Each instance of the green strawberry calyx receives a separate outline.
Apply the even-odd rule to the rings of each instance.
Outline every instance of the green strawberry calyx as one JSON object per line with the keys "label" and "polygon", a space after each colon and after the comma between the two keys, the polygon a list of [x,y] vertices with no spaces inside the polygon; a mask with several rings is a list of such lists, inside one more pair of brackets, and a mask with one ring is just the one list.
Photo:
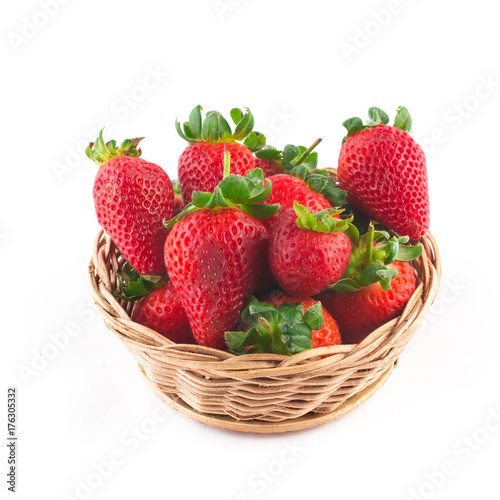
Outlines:
{"label": "green strawberry calyx", "polygon": [[297,214],[296,225],[300,228],[306,230],[311,230],[317,232],[335,234],[348,231],[353,220],[353,217],[342,219],[334,217],[334,215],[338,215],[342,213],[343,209],[330,208],[314,213],[308,211],[306,207],[294,201],[294,209],[296,216]]}
{"label": "green strawberry calyx", "polygon": [[240,142],[246,140],[246,146],[253,151],[255,151],[263,147],[266,142],[264,135],[257,132],[253,132],[254,118],[248,107],[243,110],[239,108],[233,108],[230,113],[232,119],[235,125],[234,133],[227,120],[217,111],[208,111],[204,119],[202,117],[202,109],[201,105],[197,105],[191,112],[188,121],[181,124],[176,118],[175,126],[180,137],[190,143],[202,142],[213,143],[229,143]]}
{"label": "green strawberry calyx", "polygon": [[112,158],[121,156],[136,157],[141,156],[142,152],[138,145],[145,138],[125,139],[119,147],[114,139],[106,143],[103,141],[103,128],[99,133],[98,137],[95,142],[91,142],[85,151],[87,157],[98,165],[100,166],[104,164]]}
{"label": "green strawberry calyx", "polygon": [[163,276],[145,275],[140,275],[127,261],[122,268],[121,272],[118,276],[118,279],[122,292],[115,292],[114,295],[119,298],[128,301],[136,301],[145,296],[162,287],[168,279],[167,273]]}
{"label": "green strawberry calyx", "polygon": [[248,171],[246,176],[230,174],[230,152],[224,151],[224,170],[223,179],[215,189],[213,193],[194,191],[192,195],[192,202],[187,205],[182,212],[172,219],[164,222],[165,227],[170,228],[187,215],[200,209],[215,209],[231,207],[238,208],[252,217],[258,220],[266,219],[276,214],[279,210],[280,204],[260,204],[269,198],[272,190],[272,182],[268,179],[264,179],[263,169],[257,168],[252,171]]}
{"label": "green strawberry calyx", "polygon": [[287,355],[292,355],[312,348],[312,331],[320,329],[323,325],[324,320],[321,303],[314,304],[305,312],[302,303],[285,303],[276,307],[270,304],[251,300],[242,312],[241,320],[251,328],[246,331],[225,332],[225,341],[231,353],[238,355],[254,353],[271,353]]}
{"label": "green strawberry calyx", "polygon": [[259,158],[265,160],[276,160],[282,163],[284,173],[294,176],[304,181],[309,189],[325,197],[334,207],[338,207],[342,206],[346,198],[347,193],[336,186],[335,182],[326,169],[317,169],[318,153],[313,151],[323,139],[318,139],[308,148],[302,146],[288,145],[281,151],[276,149],[271,146],[265,146],[254,154]]}
{"label": "green strawberry calyx", "polygon": [[179,181],[178,179],[174,179],[170,182],[172,182],[172,188],[175,196],[176,195],[182,196],[182,194],[180,188]]}
{"label": "green strawberry calyx", "polygon": [[420,256],[423,250],[422,245],[405,245],[409,240],[408,236],[399,237],[390,235],[387,231],[376,230],[371,222],[367,231],[361,238],[356,227],[351,224],[346,232],[351,240],[353,251],[347,268],[342,278],[329,288],[341,293],[350,293],[358,291],[374,283],[379,282],[382,289],[387,292],[391,286],[391,281],[398,273],[397,269],[386,267],[395,261],[408,262],[413,260]]}
{"label": "green strawberry calyx", "polygon": [[[376,107],[371,107],[368,111],[369,119],[364,125],[360,117],[354,117],[344,121],[342,125],[347,129],[347,134],[343,139],[342,144],[346,141],[348,137],[362,130],[369,129],[381,124],[386,125],[389,123],[389,117],[384,111]],[[406,132],[411,132],[412,120],[409,112],[407,108],[403,106],[397,107],[397,112],[393,126]]]}

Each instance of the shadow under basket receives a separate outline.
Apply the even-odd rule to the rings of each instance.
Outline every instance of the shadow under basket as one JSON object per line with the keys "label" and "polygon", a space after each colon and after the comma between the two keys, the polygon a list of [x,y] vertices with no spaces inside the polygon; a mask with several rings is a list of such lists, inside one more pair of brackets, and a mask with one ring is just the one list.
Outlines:
{"label": "shadow under basket", "polygon": [[89,270],[93,296],[107,326],[122,342],[135,359],[148,386],[167,404],[191,418],[216,427],[244,432],[273,433],[305,429],[336,418],[358,406],[382,386],[396,365],[399,356],[418,328],[437,294],[441,275],[440,257],[435,240],[430,233],[420,239],[424,252],[413,264],[417,278],[417,287],[401,315],[374,331],[359,344],[333,346],[314,349],[291,356],[268,354],[255,354],[236,356],[224,351],[196,345],[176,344],[150,329],[132,321],[130,317],[133,304],[116,298],[113,294],[118,288],[117,274],[124,263],[124,259],[110,237],[102,230],[96,238]]}

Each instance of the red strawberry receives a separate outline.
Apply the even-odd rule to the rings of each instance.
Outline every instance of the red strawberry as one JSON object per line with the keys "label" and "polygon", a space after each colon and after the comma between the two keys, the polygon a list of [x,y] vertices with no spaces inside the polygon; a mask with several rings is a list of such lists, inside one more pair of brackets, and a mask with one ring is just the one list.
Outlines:
{"label": "red strawberry", "polygon": [[[229,156],[226,152],[224,179],[215,190],[213,195],[206,193],[197,193],[197,208],[189,207],[168,225],[173,225],[165,245],[165,261],[169,275],[177,290],[190,322],[195,340],[202,345],[217,348],[224,348],[224,332],[235,328],[246,298],[254,291],[259,279],[259,273],[264,267],[268,233],[263,225],[248,214],[253,212],[257,216],[267,216],[277,211],[276,205],[263,212],[261,205],[253,205],[254,198],[259,201],[269,193],[269,188],[265,187],[262,174],[258,178],[229,175]],[[250,204],[244,204],[243,190],[249,192],[251,187],[252,195],[248,200]]]}
{"label": "red strawberry", "polygon": [[310,190],[304,181],[293,176],[284,174],[272,176],[272,191],[270,197],[263,203],[268,204],[280,204],[280,208],[279,213],[265,221],[266,227],[270,228],[275,226],[279,214],[285,210],[293,207],[295,201],[304,206],[311,211],[319,211],[324,209],[331,208],[331,205],[322,195]]}
{"label": "red strawberry", "polygon": [[86,151],[87,156],[100,166],[95,179],[93,194],[98,222],[111,237],[123,255],[141,275],[162,275],[165,271],[163,256],[163,247],[167,233],[162,220],[172,218],[174,200],[171,181],[166,173],[158,166],[139,158],[141,150],[136,148],[141,139],[126,140],[118,148],[115,141],[104,143],[101,130],[95,144],[91,143]]}
{"label": "red strawberry", "polygon": [[288,294],[300,296],[316,295],[340,279],[348,266],[351,250],[351,244],[349,239],[342,231],[347,230],[349,221],[342,221],[338,219],[338,210],[331,216],[332,209],[314,215],[306,210],[304,206],[295,202],[294,208],[286,210],[280,214],[271,232],[268,253],[268,258],[271,271],[279,286]]}
{"label": "red strawberry", "polygon": [[172,228],[165,245],[165,260],[169,274],[177,289],[190,321],[195,338],[199,344],[221,349],[224,345],[223,332],[233,329],[237,322],[245,300],[255,289],[265,257],[265,244],[268,237],[267,231],[262,224],[240,210],[233,208],[221,208],[217,210],[203,209],[188,215]]}
{"label": "red strawberry", "polygon": [[272,159],[268,160],[264,160],[256,157],[254,159],[255,168],[262,168],[265,178],[270,177],[279,174],[283,174],[283,168],[282,163],[278,160]]}
{"label": "red strawberry", "polygon": [[290,355],[317,347],[340,344],[341,340],[337,324],[326,310],[322,307],[321,303],[309,297],[291,297],[277,290],[260,302],[250,300],[242,313],[238,331],[226,332],[225,339],[229,349],[233,354],[272,353]]}
{"label": "red strawberry", "polygon": [[417,239],[426,234],[430,225],[428,186],[425,155],[421,148],[407,132],[411,129],[411,119],[406,108],[400,107],[393,127],[387,126],[388,116],[378,108],[370,108],[369,113],[371,120],[365,127],[359,118],[353,118],[344,122],[348,134],[341,148],[338,165],[338,178],[340,187],[348,192],[348,202],[366,216],[381,223],[397,233]]}
{"label": "red strawberry", "polygon": [[176,343],[195,343],[188,318],[179,298],[178,294],[172,282],[173,281],[169,281],[161,288],[151,293],[138,302],[135,306],[132,315],[132,320],[140,324],[152,329]]}
{"label": "red strawberry", "polygon": [[395,262],[388,266],[389,269],[397,269],[398,275],[392,279],[389,291],[383,290],[379,281],[352,293],[341,293],[337,292],[321,294],[320,299],[322,304],[335,318],[341,330],[344,343],[352,344],[361,342],[369,333],[390,320],[401,314],[406,304],[415,290],[415,278],[413,270],[409,262]]}
{"label": "red strawberry", "polygon": [[223,155],[226,150],[231,154],[231,170],[232,174],[246,175],[246,172],[255,168],[253,155],[247,147],[241,144],[233,143],[218,143],[214,144],[203,142],[199,142],[187,147],[179,158],[178,169],[179,181],[182,193],[182,197],[187,203],[191,201],[193,191],[199,191],[212,192],[222,179],[223,165]]}
{"label": "red strawberry", "polygon": [[[246,146],[235,141],[243,140],[252,133],[254,119],[249,109],[244,115],[239,108],[231,109],[231,116],[237,127],[233,134],[227,121],[216,111],[207,112],[204,122],[201,115],[202,106],[196,106],[192,111],[188,122],[184,123],[183,132],[180,123],[176,122],[176,127],[179,135],[190,143],[180,156],[178,166],[179,181],[182,197],[185,203],[191,202],[193,191],[213,192],[215,188],[223,178],[223,156],[225,151],[229,152],[231,158],[230,173],[246,176],[247,171],[255,168],[254,157],[250,149]],[[253,133],[252,138],[257,142],[266,144],[263,136]]]}
{"label": "red strawberry", "polygon": [[[341,344],[341,337],[337,323],[323,305],[322,310],[324,322],[322,327],[320,329],[312,331],[312,344],[313,348]],[[279,291],[276,291],[265,297],[260,301],[269,303],[276,307],[282,304],[300,302],[306,312],[311,307],[320,302],[310,297],[301,297],[291,296]]]}

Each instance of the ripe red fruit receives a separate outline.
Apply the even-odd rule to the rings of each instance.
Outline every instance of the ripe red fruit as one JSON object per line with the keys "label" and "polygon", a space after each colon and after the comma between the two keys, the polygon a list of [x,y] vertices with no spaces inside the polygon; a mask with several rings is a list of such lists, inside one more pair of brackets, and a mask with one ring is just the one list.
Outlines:
{"label": "ripe red fruit", "polygon": [[265,178],[284,173],[283,172],[283,166],[281,160],[272,159],[268,160],[261,159],[254,156],[254,168],[262,168]]}
{"label": "ripe red fruit", "polygon": [[215,188],[223,178],[223,156],[225,151],[229,152],[231,156],[231,165],[230,172],[237,175],[246,175],[247,171],[255,169],[254,159],[253,155],[247,147],[241,144],[235,143],[217,143],[213,144],[205,142],[199,142],[189,146],[184,150],[179,159],[178,168],[179,183],[181,190],[183,200],[187,203],[191,202],[193,191],[213,192]]}
{"label": "ripe red fruit", "polygon": [[[341,344],[341,335],[336,321],[324,307],[322,307],[323,317],[324,321],[323,325],[320,329],[312,331],[312,344],[313,348]],[[300,302],[306,311],[312,306],[318,303],[319,301],[311,297],[303,297],[291,296],[277,290],[261,300],[262,302],[266,302],[276,307],[282,304]]]}
{"label": "ripe red fruit", "polygon": [[262,203],[269,204],[280,203],[280,209],[277,214],[264,221],[265,225],[269,229],[275,226],[278,215],[285,210],[293,207],[295,201],[304,206],[309,210],[316,212],[324,209],[331,208],[331,205],[322,195],[310,190],[307,186],[305,182],[298,178],[287,174],[280,174],[272,176],[271,180],[272,182],[272,191],[270,197]]}
{"label": "ripe red fruit", "polygon": [[[351,244],[349,238],[341,231],[347,229],[347,223],[328,215],[316,218],[312,217],[314,223],[298,226],[297,222],[307,215],[312,216],[300,205],[296,204],[296,208],[287,209],[280,214],[270,234],[268,253],[269,265],[273,276],[282,290],[289,294],[299,296],[316,295],[340,279],[346,269],[349,262],[351,251]],[[319,224],[326,224],[326,220],[330,222],[331,230],[322,228],[322,232],[317,231]]]}
{"label": "ripe red fruit", "polygon": [[421,148],[407,132],[411,127],[411,120],[406,108],[400,108],[394,127],[386,125],[388,119],[387,115],[377,108],[371,108],[369,112],[373,122],[364,128],[359,118],[351,119],[344,123],[349,132],[340,152],[337,175],[340,187],[348,192],[348,202],[366,216],[383,224],[400,235],[405,235],[418,239],[428,231],[430,222],[428,186],[425,155]]}
{"label": "ripe red fruit", "polygon": [[259,277],[259,273],[264,265],[266,242],[268,238],[268,232],[261,223],[238,209],[234,208],[222,208],[214,210],[203,209],[187,215],[173,226],[165,245],[165,261],[169,275],[177,289],[191,325],[194,337],[199,344],[220,349],[225,346],[224,333],[235,328],[246,298],[255,290]]}
{"label": "ripe red fruit", "polygon": [[325,292],[317,298],[336,320],[342,333],[343,342],[349,344],[359,343],[370,333],[377,328],[392,319],[401,314],[406,304],[415,290],[415,277],[413,269],[409,263],[396,261],[386,267],[390,269],[397,269],[399,274],[391,280],[391,285],[389,291],[384,291],[379,282],[374,283],[367,287],[353,293]]}
{"label": "ripe red fruit", "polygon": [[249,170],[253,170],[255,166],[254,157],[250,149],[245,145],[237,142],[245,139],[258,148],[265,144],[265,138],[260,134],[253,132],[254,119],[249,109],[244,112],[238,108],[231,109],[231,116],[236,126],[233,134],[229,124],[219,112],[215,111],[207,112],[204,120],[201,114],[202,107],[198,105],[190,113],[189,121],[184,123],[182,129],[180,123],[176,121],[176,128],[179,135],[190,143],[181,155],[178,166],[179,184],[184,202],[188,204],[192,201],[192,192],[197,191],[212,193],[223,177],[224,164],[223,160],[225,151],[230,154],[230,173],[245,176]]}
{"label": "ripe red fruit", "polygon": [[111,237],[123,255],[141,275],[162,275],[165,271],[162,250],[168,230],[163,225],[163,219],[170,219],[173,215],[174,198],[171,181],[163,169],[138,157],[142,152],[136,147],[141,139],[125,140],[118,149],[114,140],[104,144],[101,131],[97,140],[87,148],[86,155],[100,166],[94,182],[93,194],[98,222]]}
{"label": "ripe red fruit", "polygon": [[132,320],[138,323],[154,330],[172,341],[176,343],[188,343],[192,344],[196,343],[193,337],[189,321],[172,281],[168,281],[163,287],[151,293],[138,302],[134,307],[132,315]]}

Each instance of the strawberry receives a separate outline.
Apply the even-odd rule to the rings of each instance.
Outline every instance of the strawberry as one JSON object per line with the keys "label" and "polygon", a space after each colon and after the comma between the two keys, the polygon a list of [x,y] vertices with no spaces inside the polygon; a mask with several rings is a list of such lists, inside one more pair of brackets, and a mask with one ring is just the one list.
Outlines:
{"label": "strawberry", "polygon": [[255,168],[262,168],[265,178],[284,173],[290,173],[289,170],[299,163],[309,165],[314,163],[314,169],[317,162],[317,153],[310,154],[312,151],[321,140],[319,139],[307,150],[302,146],[287,145],[283,151],[278,150],[271,146],[264,146],[254,153],[255,157]]}
{"label": "strawberry", "polygon": [[265,178],[270,177],[279,174],[283,173],[283,168],[281,163],[277,160],[272,159],[268,160],[264,160],[254,156],[254,162],[255,168],[262,168]]}
{"label": "strawberry", "polygon": [[304,206],[309,210],[316,211],[331,208],[331,205],[322,195],[310,190],[304,181],[296,177],[285,174],[281,174],[270,177],[273,188],[269,198],[262,203],[267,204],[280,204],[280,209],[278,213],[265,221],[265,225],[269,229],[275,226],[279,214],[285,210],[293,207],[295,201]]}
{"label": "strawberry", "polygon": [[[229,152],[231,158],[230,173],[245,176],[248,170],[252,170],[256,167],[252,150],[265,144],[265,139],[262,135],[252,131],[254,119],[249,109],[244,113],[238,108],[231,109],[231,116],[236,125],[235,131],[233,134],[227,121],[216,111],[208,112],[204,121],[201,115],[202,107],[198,105],[192,111],[189,118],[189,122],[184,122],[182,131],[180,123],[176,121],[176,128],[180,136],[191,144],[180,155],[178,166],[179,183],[184,203],[190,203],[193,191],[200,191],[212,193],[223,177],[223,156],[225,151]],[[236,142],[246,138],[249,139],[249,146]]]}
{"label": "strawberry", "polygon": [[[312,348],[323,347],[330,345],[336,345],[341,344],[341,337],[337,323],[327,310],[322,305],[322,311],[324,322],[322,327],[317,330],[312,330]],[[311,307],[319,302],[311,297],[301,297],[291,296],[279,291],[275,291],[268,296],[261,299],[262,302],[266,302],[278,307],[282,304],[287,303],[293,303],[300,302],[306,312]]]}
{"label": "strawberry", "polygon": [[253,217],[266,217],[275,213],[279,207],[256,205],[269,195],[273,185],[268,181],[265,185],[262,171],[249,172],[247,177],[229,175],[230,158],[225,152],[224,178],[212,193],[193,192],[193,203],[189,204],[181,214],[167,224],[172,228],[165,244],[165,261],[169,275],[177,290],[190,322],[194,337],[199,344],[220,349],[225,346],[224,333],[235,327],[246,299],[254,291],[259,279],[259,273],[264,266],[268,233],[264,226]]}
{"label": "strawberry", "polygon": [[165,271],[162,251],[167,232],[162,220],[172,218],[174,199],[171,181],[163,169],[140,158],[141,152],[137,147],[141,139],[125,140],[118,148],[115,141],[104,143],[101,131],[95,143],[91,143],[86,151],[87,156],[100,166],[95,179],[93,193],[98,222],[111,237],[123,255],[141,275],[162,275]]}
{"label": "strawberry", "polygon": [[276,291],[258,302],[251,299],[242,313],[239,331],[232,331],[225,334],[226,343],[233,354],[269,353],[292,355],[316,347],[322,347],[341,343],[338,327],[335,321],[319,302],[309,297],[291,297],[280,291]]}
{"label": "strawberry", "polygon": [[[265,146],[254,153],[261,163],[256,163],[256,167],[263,164],[263,172],[272,168],[277,171],[273,176],[275,183],[273,194],[273,201],[268,203],[281,202],[281,210],[292,207],[295,200],[311,209],[319,210],[333,206],[341,206],[345,200],[346,193],[335,186],[335,183],[327,171],[317,169],[318,154],[312,150],[323,140],[318,138],[308,149],[303,146],[286,145],[282,152],[270,146]],[[319,206],[313,202],[309,207],[308,203],[311,198],[319,201]],[[289,175],[289,178],[281,176],[278,167],[280,167],[282,172]],[[291,179],[290,175],[304,182],[300,183]],[[323,196],[310,195],[309,191]],[[310,190],[304,192],[304,184]],[[275,162],[274,166],[269,167],[270,162]],[[303,195],[302,199],[296,198]],[[329,203],[327,206],[324,200]]]}
{"label": "strawberry", "polygon": [[371,222],[367,232],[361,237],[354,226],[350,226],[348,231],[352,241],[352,252],[349,264],[342,278],[333,285],[330,290],[323,292],[317,297],[339,324],[344,342],[357,343],[374,329],[401,313],[415,288],[415,278],[411,267],[408,262],[418,257],[422,251],[422,245],[412,246],[403,245],[409,241],[408,236],[402,237],[391,236],[385,231],[376,231]]}
{"label": "strawberry", "polygon": [[415,239],[425,235],[429,227],[429,197],[425,155],[421,148],[408,133],[411,128],[411,119],[407,109],[400,107],[393,126],[388,126],[388,115],[378,108],[370,108],[369,113],[371,120],[364,127],[360,118],[352,118],[343,123],[348,132],[341,148],[338,165],[338,180],[341,188],[347,191],[349,204],[368,217],[379,222],[400,235],[407,235]]}
{"label": "strawberry", "polygon": [[189,321],[172,281],[168,281],[162,288],[152,292],[137,303],[133,309],[132,320],[138,323],[154,330],[172,341],[176,343],[188,343],[192,344],[196,343],[193,337]]}
{"label": "strawberry", "polygon": [[268,261],[273,276],[282,290],[291,295],[303,296],[316,295],[340,279],[346,269],[350,259],[351,245],[349,238],[342,232],[348,229],[350,220],[340,220],[338,216],[339,210],[329,209],[314,214],[307,211],[304,206],[294,201],[294,208],[286,210],[280,214],[271,232],[268,251]]}
{"label": "strawberry", "polygon": [[415,290],[415,276],[411,265],[407,262],[401,262],[395,261],[387,267],[392,270],[397,270],[398,274],[392,279],[390,289],[385,291],[379,282],[374,283],[356,292],[345,294],[336,292],[322,295],[320,299],[322,304],[335,318],[341,329],[344,343],[353,344],[361,342],[369,333],[390,320],[401,314],[406,304]]}

